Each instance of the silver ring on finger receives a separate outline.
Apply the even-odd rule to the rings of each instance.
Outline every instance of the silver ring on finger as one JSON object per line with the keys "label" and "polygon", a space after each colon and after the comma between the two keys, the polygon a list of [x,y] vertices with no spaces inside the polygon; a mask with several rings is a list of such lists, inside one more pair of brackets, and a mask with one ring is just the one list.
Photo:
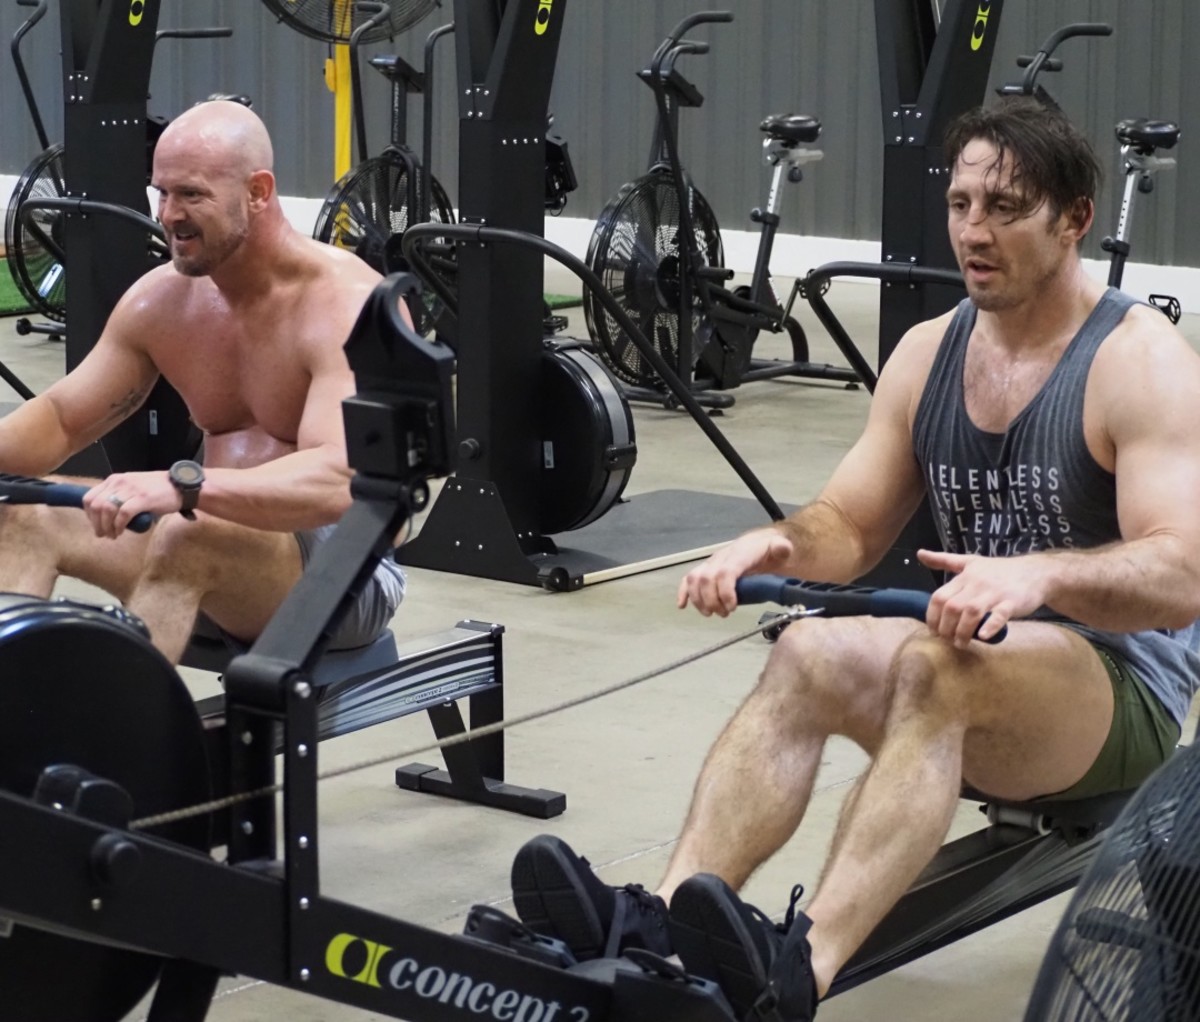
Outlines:
{"label": "silver ring on finger", "polygon": [[106,498],[107,501],[119,509],[126,501],[116,494],[109,494]]}

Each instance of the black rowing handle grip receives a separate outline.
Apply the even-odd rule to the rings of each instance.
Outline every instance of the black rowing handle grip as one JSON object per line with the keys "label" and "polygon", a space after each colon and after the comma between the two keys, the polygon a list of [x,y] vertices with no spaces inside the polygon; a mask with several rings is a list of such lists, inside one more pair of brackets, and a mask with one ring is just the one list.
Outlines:
{"label": "black rowing handle grip", "polygon": [[[64,483],[55,483],[46,487],[44,503],[53,506],[65,506],[83,508],[83,498],[89,488],[81,485]],[[155,522],[155,516],[149,512],[141,512],[134,516],[125,527],[136,533],[146,533]]]}
{"label": "black rowing handle grip", "polygon": [[[848,590],[810,588],[796,579],[773,575],[754,575],[740,578],[735,585],[739,603],[758,603],[771,602],[786,606],[801,604],[813,608],[822,608],[831,616],[907,617],[923,622],[926,618],[930,595],[924,591],[893,588]],[[984,641],[992,645],[1001,641],[1008,635],[1006,625],[995,635]],[[988,619],[986,615],[980,626]]]}

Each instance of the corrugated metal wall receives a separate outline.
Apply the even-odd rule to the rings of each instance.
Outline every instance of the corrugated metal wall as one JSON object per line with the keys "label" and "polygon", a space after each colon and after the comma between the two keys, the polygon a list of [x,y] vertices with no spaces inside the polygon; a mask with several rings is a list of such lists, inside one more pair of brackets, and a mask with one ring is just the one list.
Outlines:
{"label": "corrugated metal wall", "polygon": [[[684,157],[724,227],[749,229],[748,210],[764,201],[767,175],[759,160],[758,122],[766,112],[808,112],[823,120],[825,159],[785,196],[783,231],[833,237],[876,238],[879,232],[882,148],[872,0],[725,0],[736,16],[733,24],[703,26],[694,34],[712,43],[710,54],[685,58],[682,68],[707,97],[702,108],[683,111]],[[1200,233],[1189,229],[1200,194],[1200,81],[1187,59],[1200,48],[1200,3],[1185,0],[1006,0],[992,75],[996,84],[1015,76],[1014,55],[1032,51],[1053,29],[1069,21],[1109,21],[1117,30],[1109,39],[1068,41],[1063,50],[1067,71],[1045,79],[1068,113],[1086,129],[1110,174],[1099,207],[1097,236],[1114,229],[1119,196],[1114,122],[1125,116],[1151,116],[1179,120],[1184,131],[1178,171],[1160,176],[1157,193],[1141,202],[1135,222],[1135,260],[1200,267]],[[164,0],[160,27],[227,24],[236,30],[233,39],[161,42],[152,79],[151,113],[168,115],[216,90],[250,94],[275,137],[280,188],[286,194],[322,196],[332,175],[332,98],[322,79],[326,47],[276,23],[267,9],[253,0]],[[570,199],[566,216],[593,218],[622,183],[644,170],[653,126],[653,96],[635,76],[666,31],[683,16],[707,5],[700,0],[569,0],[553,101],[557,129],[567,137],[581,188]],[[27,63],[52,138],[61,134],[58,3],[49,15],[26,40]],[[0,61],[0,173],[18,174],[38,149],[10,61]],[[456,192],[457,117],[451,41],[439,44],[434,168],[453,199]],[[396,51],[419,67],[425,34],[453,16],[450,1],[395,43],[364,47],[364,55]],[[388,88],[370,68],[364,70],[371,148],[381,147],[387,133]],[[0,0],[0,37],[10,38],[26,12],[12,0]],[[420,100],[411,100],[410,141],[420,143]]]}

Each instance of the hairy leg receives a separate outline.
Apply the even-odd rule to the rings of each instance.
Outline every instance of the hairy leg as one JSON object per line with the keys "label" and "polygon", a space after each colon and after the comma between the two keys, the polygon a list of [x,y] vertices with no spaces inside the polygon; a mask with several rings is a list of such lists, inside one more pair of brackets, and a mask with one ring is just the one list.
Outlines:
{"label": "hairy leg", "polygon": [[796,831],[808,805],[826,739],[832,734],[846,734],[869,750],[875,746],[884,723],[878,684],[898,647],[922,625],[913,622],[844,618],[798,622],[786,629],[775,646],[761,679],[712,747],[697,782],[687,820],[658,892],[667,901],[679,883],[698,872],[715,873],[736,889]]}
{"label": "hairy leg", "polygon": [[1112,720],[1112,687],[1094,650],[1078,636],[1053,624],[1017,623],[1002,646],[960,651],[932,637],[920,636],[906,644],[891,666],[889,708],[880,748],[845,817],[820,886],[807,911],[814,924],[809,936],[819,992],[824,995],[836,974],[939,849],[950,824],[963,779],[995,795],[1023,799],[1069,787],[1085,773],[1102,746]]}
{"label": "hairy leg", "polygon": [[830,866],[836,859],[839,851],[845,839],[846,832],[862,789],[869,774],[869,770],[858,777],[843,802],[828,853],[818,888],[824,883]]}
{"label": "hairy leg", "polygon": [[204,610],[218,625],[239,638],[255,639],[299,577],[302,568],[298,544],[293,535],[250,529],[200,514],[194,523],[174,514],[161,519],[148,534],[125,532],[116,539],[95,537],[86,516],[76,509],[29,505],[0,508],[0,590],[48,598],[60,575],[76,578],[109,592],[145,621],[155,644],[174,664],[183,655],[199,610]]}
{"label": "hairy leg", "polygon": [[77,510],[39,505],[0,506],[0,591],[21,593],[48,599],[60,574],[75,577],[105,590],[120,600],[126,599],[141,568],[148,542],[148,536],[127,532],[116,539],[96,538],[84,513]]}
{"label": "hairy leg", "polygon": [[299,578],[302,566],[298,544],[291,534],[250,529],[200,514],[193,523],[175,515],[156,524],[143,567],[128,598],[128,607],[146,621],[156,646],[174,663],[179,660],[188,643],[198,612],[202,610],[221,628],[242,640],[253,641]]}

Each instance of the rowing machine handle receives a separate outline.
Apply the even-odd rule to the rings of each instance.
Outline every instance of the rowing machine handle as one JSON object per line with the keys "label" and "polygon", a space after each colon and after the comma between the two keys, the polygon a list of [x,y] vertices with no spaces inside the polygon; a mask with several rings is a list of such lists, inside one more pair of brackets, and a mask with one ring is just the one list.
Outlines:
{"label": "rowing machine handle", "polygon": [[[45,487],[44,498],[45,505],[83,508],[83,498],[90,488],[82,485],[63,483],[56,483]],[[136,533],[146,533],[155,522],[155,516],[149,512],[142,512],[132,517],[126,527]]]}
{"label": "rowing machine handle", "polygon": [[[771,602],[786,606],[802,604],[811,608],[821,608],[830,616],[908,617],[923,622],[926,618],[930,595],[920,590],[835,587],[824,589],[811,587],[799,580],[775,575],[754,575],[740,578],[735,585],[738,602],[744,604]],[[1001,641],[1008,635],[1006,626],[994,636],[984,641],[992,645]]]}

